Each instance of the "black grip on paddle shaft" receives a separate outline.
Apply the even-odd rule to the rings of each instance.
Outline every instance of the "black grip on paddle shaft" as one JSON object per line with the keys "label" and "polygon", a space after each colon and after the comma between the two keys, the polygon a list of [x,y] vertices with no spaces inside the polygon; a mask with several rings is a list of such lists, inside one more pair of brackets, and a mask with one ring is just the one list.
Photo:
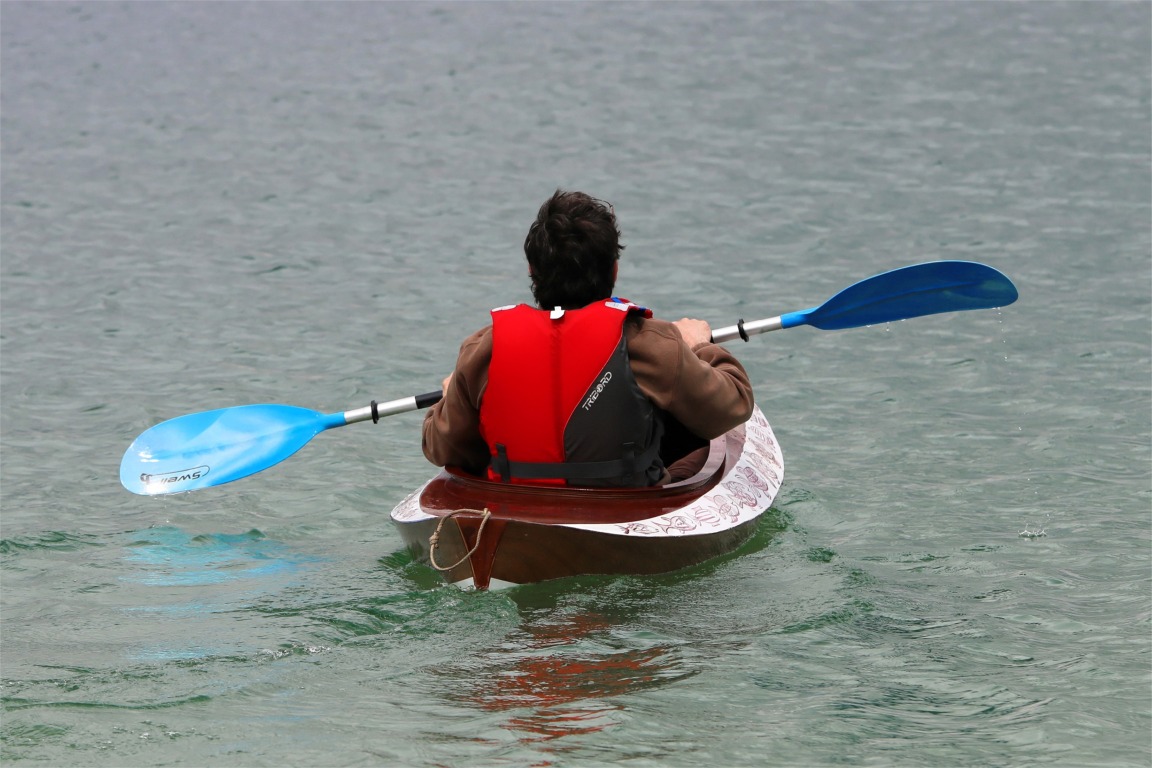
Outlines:
{"label": "black grip on paddle shaft", "polygon": [[443,391],[435,391],[417,395],[413,398],[418,409],[428,408],[441,400],[443,396]]}

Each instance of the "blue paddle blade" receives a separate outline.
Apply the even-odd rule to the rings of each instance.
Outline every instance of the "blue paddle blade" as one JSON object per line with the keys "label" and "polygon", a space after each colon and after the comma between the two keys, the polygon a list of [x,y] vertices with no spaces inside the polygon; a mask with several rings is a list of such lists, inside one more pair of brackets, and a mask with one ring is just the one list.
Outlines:
{"label": "blue paddle blade", "polygon": [[120,476],[122,485],[131,492],[143,495],[167,494],[194,490],[223,484],[258,472],[290,457],[322,430],[346,424],[343,413],[325,414],[299,407],[279,405],[247,405],[191,414],[160,423],[142,433],[129,447],[121,461]]}
{"label": "blue paddle blade", "polygon": [[994,268],[979,263],[964,261],[936,261],[910,266],[875,275],[846,288],[818,307],[782,315],[781,324],[784,329],[806,324],[822,330],[836,330],[879,324],[931,314],[1001,307],[1011,304],[1018,298],[1018,291],[1009,278]]}

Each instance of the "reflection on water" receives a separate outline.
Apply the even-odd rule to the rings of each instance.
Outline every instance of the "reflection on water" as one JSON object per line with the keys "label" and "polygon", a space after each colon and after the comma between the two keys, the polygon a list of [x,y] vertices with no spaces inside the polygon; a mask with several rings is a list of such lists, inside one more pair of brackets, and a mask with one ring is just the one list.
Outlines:
{"label": "reflection on water", "polygon": [[469,661],[432,670],[443,679],[443,692],[448,699],[490,711],[509,713],[504,727],[530,742],[604,730],[615,722],[611,714],[622,709],[612,698],[658,687],[695,675],[674,646],[621,636],[618,618],[592,611],[560,616],[541,613],[535,618],[529,616],[521,626],[497,646],[478,651]]}
{"label": "reflection on water", "polygon": [[152,586],[197,585],[217,584],[244,579],[256,579],[293,574],[309,559],[293,552],[284,544],[267,539],[263,533],[254,529],[242,534],[209,534],[191,535],[174,526],[152,528],[134,534],[124,558],[129,564],[138,564],[143,570],[125,575],[122,579]]}
{"label": "reflection on water", "polygon": [[[507,715],[501,727],[527,743],[602,731],[627,719],[625,696],[657,689],[700,674],[702,667],[689,661],[694,655],[690,646],[698,640],[708,642],[707,634],[665,632],[637,623],[637,617],[668,601],[684,606],[699,598],[695,589],[722,568],[735,559],[746,558],[768,547],[787,524],[787,514],[775,509],[767,511],[752,538],[736,551],[688,569],[654,576],[582,576],[527,585],[496,594],[513,603],[521,616],[518,626],[495,643],[477,649],[458,662],[427,669],[438,682],[432,687],[450,703]],[[380,561],[386,566],[413,581],[425,571],[403,551]]]}
{"label": "reflection on water", "polygon": [[204,632],[187,633],[189,621],[205,622],[211,617],[241,611],[295,583],[300,570],[318,558],[298,552],[254,529],[242,534],[191,534],[171,525],[130,533],[123,560],[129,569],[119,577],[121,582],[145,588],[134,593],[134,604],[121,610],[132,616],[142,630],[130,656],[135,660],[193,659],[235,653],[248,643],[227,642],[223,633],[215,633],[207,644]]}

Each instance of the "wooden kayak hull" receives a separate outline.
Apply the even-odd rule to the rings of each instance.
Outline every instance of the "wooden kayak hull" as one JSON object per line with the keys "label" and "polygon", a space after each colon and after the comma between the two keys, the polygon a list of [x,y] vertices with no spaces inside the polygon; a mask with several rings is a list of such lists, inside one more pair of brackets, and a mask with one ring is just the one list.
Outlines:
{"label": "wooden kayak hull", "polygon": [[782,453],[767,421],[757,407],[748,422],[711,441],[703,467],[689,479],[653,488],[624,488],[534,487],[493,482],[449,469],[442,471],[393,508],[391,517],[415,557],[436,567],[450,583],[482,590],[586,574],[655,574],[679,570],[733,551],[750,538],[762,513],[771,506],[783,477]]}

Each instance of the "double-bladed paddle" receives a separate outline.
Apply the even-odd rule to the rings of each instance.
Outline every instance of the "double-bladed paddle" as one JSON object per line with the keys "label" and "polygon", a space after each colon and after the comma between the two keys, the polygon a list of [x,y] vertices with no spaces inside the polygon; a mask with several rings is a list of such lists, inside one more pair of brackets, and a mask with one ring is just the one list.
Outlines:
{"label": "double-bladed paddle", "polygon": [[[237,406],[181,416],[150,427],[130,445],[121,462],[120,479],[125,488],[140,495],[157,495],[195,490],[227,483],[267,469],[293,455],[317,434],[328,429],[429,407],[439,401],[443,393],[436,391],[328,415],[300,407],[270,404]],[[1011,280],[995,269],[975,262],[939,261],[914,265],[879,274],[847,287],[820,306],[773,318],[751,321],[715,330],[711,336],[714,342],[724,342],[770,331],[807,325],[823,330],[846,329],[947,312],[1001,307],[1013,303],[1019,295]]]}

